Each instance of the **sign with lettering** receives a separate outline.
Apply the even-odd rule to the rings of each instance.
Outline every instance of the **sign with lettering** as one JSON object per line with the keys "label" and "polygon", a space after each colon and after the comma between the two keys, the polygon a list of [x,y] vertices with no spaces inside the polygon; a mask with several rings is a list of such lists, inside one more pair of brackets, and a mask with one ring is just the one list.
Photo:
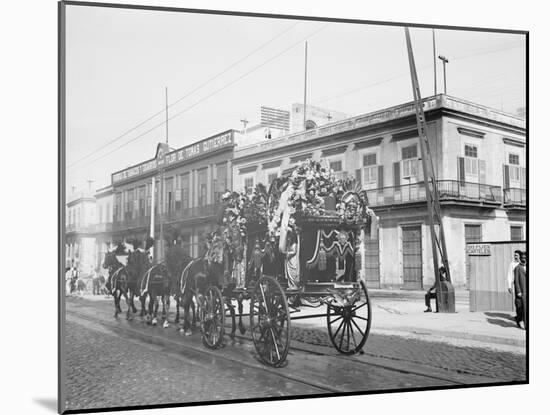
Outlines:
{"label": "sign with lettering", "polygon": [[215,151],[219,149],[232,146],[234,143],[233,129],[226,132],[204,140],[186,147],[166,153],[160,151],[156,158],[118,172],[112,174],[112,184],[122,181],[144,174],[149,173],[161,167],[165,168],[171,165],[187,160],[195,158],[203,154]]}
{"label": "sign with lettering", "polygon": [[466,247],[466,253],[471,256],[490,256],[491,254],[491,248],[490,244],[467,244]]}

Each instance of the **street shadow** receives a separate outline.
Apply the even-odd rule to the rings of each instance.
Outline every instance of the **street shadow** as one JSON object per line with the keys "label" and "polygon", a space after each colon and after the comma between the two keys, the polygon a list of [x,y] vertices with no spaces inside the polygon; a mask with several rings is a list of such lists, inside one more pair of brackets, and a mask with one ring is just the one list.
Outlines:
{"label": "street shadow", "polygon": [[35,398],[34,401],[38,404],[47,409],[55,413],[57,413],[57,399],[53,398]]}
{"label": "street shadow", "polygon": [[495,319],[489,318],[487,320],[488,323],[496,325],[503,327],[516,327],[516,324],[511,322],[499,319]]}
{"label": "street shadow", "polygon": [[515,322],[515,318],[511,315],[506,313],[492,312],[486,312],[485,315],[489,317],[498,318],[508,320],[514,322]]}
{"label": "street shadow", "polygon": [[507,327],[512,328],[517,326],[514,317],[507,313],[491,312],[483,313],[488,317],[487,320],[488,323],[496,325],[503,327]]}

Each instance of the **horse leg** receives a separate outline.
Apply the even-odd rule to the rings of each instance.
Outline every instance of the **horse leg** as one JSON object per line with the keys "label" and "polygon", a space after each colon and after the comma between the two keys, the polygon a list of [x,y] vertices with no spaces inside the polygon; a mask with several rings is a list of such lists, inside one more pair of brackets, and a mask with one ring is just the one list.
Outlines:
{"label": "horse leg", "polygon": [[242,336],[246,333],[246,329],[244,325],[242,320],[243,310],[243,298],[242,294],[240,294],[237,299],[239,316],[239,330]]}
{"label": "horse leg", "polygon": [[170,305],[170,299],[169,295],[164,294],[162,298],[163,298],[163,316],[164,320],[163,324],[163,328],[165,328],[169,327],[168,317]]}
{"label": "horse leg", "polygon": [[116,318],[118,315],[119,309],[118,302],[119,300],[117,296],[118,290],[115,290],[113,293],[113,297],[115,309],[115,312],[114,317]]}
{"label": "horse leg", "polygon": [[[183,318],[184,320],[183,329],[186,336],[191,336],[192,332],[189,322],[189,309],[192,302],[193,301],[192,296],[187,296],[184,298],[183,307]],[[193,305],[193,309],[194,311],[194,307]]]}
{"label": "horse leg", "polygon": [[145,310],[146,310],[145,305],[145,301],[147,301],[147,293],[144,294],[139,296],[139,301],[141,304],[141,308],[140,317],[142,318],[144,317],[146,313]]}
{"label": "horse leg", "polygon": [[190,305],[192,312],[192,326],[195,327],[196,327],[197,318],[196,317],[196,307],[194,301],[191,300]]}
{"label": "horse leg", "polygon": [[127,306],[126,320],[131,320],[133,319],[132,314],[132,310],[130,300],[130,296],[127,290],[121,294],[124,296]]}
{"label": "horse leg", "polygon": [[136,309],[134,301],[136,294],[135,290],[131,290],[130,294],[131,304],[132,310],[134,314],[137,313],[137,307]]}

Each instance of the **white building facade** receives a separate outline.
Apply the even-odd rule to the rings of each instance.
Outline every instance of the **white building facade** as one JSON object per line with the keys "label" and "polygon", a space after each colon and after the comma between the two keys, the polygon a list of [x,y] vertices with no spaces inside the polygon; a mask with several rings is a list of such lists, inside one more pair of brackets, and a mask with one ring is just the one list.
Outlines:
{"label": "white building facade", "polygon": [[[266,184],[307,158],[325,161],[340,176],[353,175],[368,192],[370,206],[380,218],[380,229],[377,240],[370,241],[366,272],[368,285],[372,287],[390,287],[410,289],[424,289],[432,283],[434,278],[431,244],[415,113],[413,103],[406,104],[328,124],[297,133],[235,149],[233,164],[233,183],[236,190],[254,186],[258,181]],[[521,240],[526,239],[526,138],[525,121],[520,117],[446,95],[438,95],[424,100],[430,148],[437,178],[452,279],[456,287],[467,287],[469,282],[465,251],[466,242]]]}

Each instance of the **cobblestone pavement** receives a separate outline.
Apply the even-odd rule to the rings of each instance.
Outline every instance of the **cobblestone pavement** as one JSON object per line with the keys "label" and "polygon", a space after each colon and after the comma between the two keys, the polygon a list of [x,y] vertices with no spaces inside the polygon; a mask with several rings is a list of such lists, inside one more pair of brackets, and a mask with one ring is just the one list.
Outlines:
{"label": "cobblestone pavement", "polygon": [[[66,329],[67,409],[77,409],[162,403],[179,403],[264,397],[315,394],[345,391],[361,391],[518,381],[525,381],[526,355],[472,347],[458,347],[447,344],[376,333],[370,335],[362,355],[341,357],[332,347],[326,331],[316,328],[294,326],[291,331],[292,346],[286,367],[268,370],[253,358],[253,345],[247,340],[226,341],[227,346],[206,354],[198,334],[188,337],[181,336],[172,326],[168,329],[147,326],[138,318],[132,322],[112,319],[112,303],[82,299],[70,299],[67,303],[68,316]],[[162,339],[172,343],[172,349],[163,343]],[[148,338],[136,336],[132,333],[144,333]],[[97,321],[82,319],[84,315]],[[147,339],[161,339],[157,343]],[[124,332],[125,327],[132,332]]]}
{"label": "cobblestone pavement", "polygon": [[[499,382],[522,381],[526,380],[526,355],[497,351],[484,348],[470,347],[457,347],[444,343],[423,341],[394,335],[370,334],[364,349],[366,355],[420,364],[425,366],[463,373],[493,378]],[[293,327],[291,331],[292,340],[320,346],[332,347],[326,331],[319,329],[301,328]]]}
{"label": "cobblestone pavement", "polygon": [[67,394],[66,404],[68,409],[76,409],[169,403],[178,403],[230,399],[278,396],[298,394],[302,395],[323,392],[316,388],[286,379],[273,377],[246,367],[221,360],[217,361],[202,361],[195,356],[184,360],[162,350],[157,346],[132,342],[96,328],[92,330],[87,326],[68,320],[66,328],[67,338]]}

